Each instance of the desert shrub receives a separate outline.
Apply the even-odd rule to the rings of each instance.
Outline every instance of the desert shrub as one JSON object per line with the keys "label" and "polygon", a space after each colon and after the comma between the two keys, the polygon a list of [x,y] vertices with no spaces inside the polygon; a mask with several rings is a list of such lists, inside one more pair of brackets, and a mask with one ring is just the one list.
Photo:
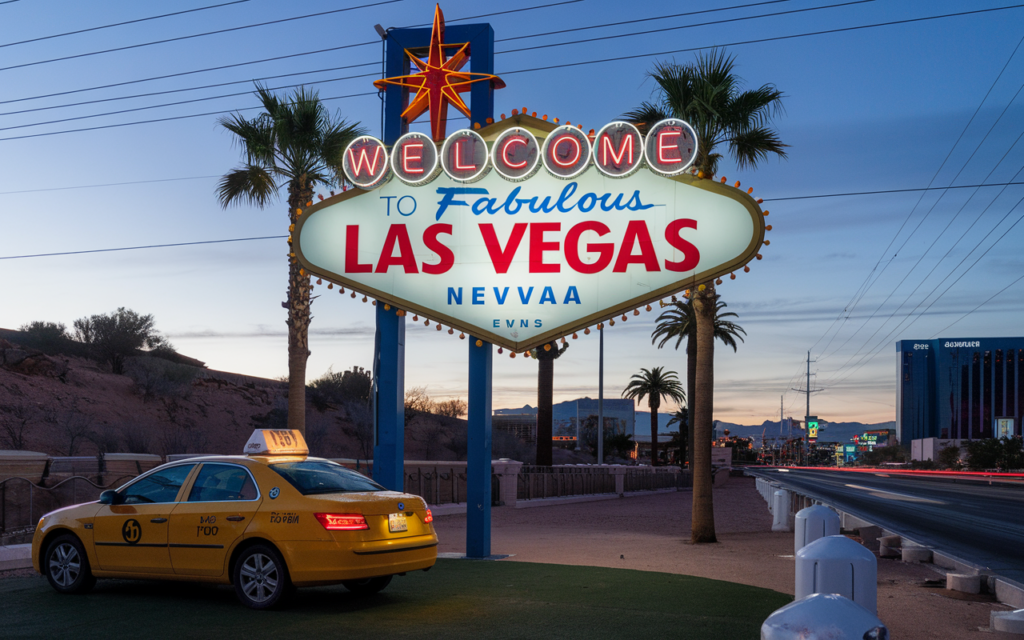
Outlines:
{"label": "desert shrub", "polygon": [[406,390],[404,399],[404,403],[407,419],[412,417],[413,412],[433,413],[435,409],[436,404],[426,392],[426,387],[420,386]]}
{"label": "desert shrub", "polygon": [[34,321],[21,326],[19,330],[21,334],[15,340],[25,347],[36,349],[50,355],[87,356],[89,351],[84,345],[73,340],[64,323],[44,321]]}
{"label": "desert shrub", "polygon": [[949,445],[940,449],[936,457],[937,467],[943,469],[958,470],[962,468],[961,453],[960,447],[955,445]]}
{"label": "desert shrub", "polygon": [[143,454],[152,453],[151,444],[151,438],[145,429],[135,425],[122,424],[119,429],[120,437],[123,447],[124,452],[128,453]]}
{"label": "desert shrub", "polygon": [[4,449],[15,450],[25,450],[27,447],[30,430],[28,425],[32,418],[31,413],[24,407],[20,405],[6,405],[0,407],[0,444]]}
{"label": "desert shrub", "polygon": [[1024,455],[1021,438],[1016,437],[996,439],[994,438],[971,441],[966,444],[968,456],[968,468],[972,470],[979,470],[998,469],[1003,470],[1024,468]]}
{"label": "desert shrub", "polygon": [[98,454],[102,454],[122,452],[121,431],[110,427],[103,427],[89,433],[88,438],[96,447]]}
{"label": "desert shrub", "polygon": [[459,398],[452,398],[450,399],[436,402],[434,408],[434,412],[438,415],[454,418],[460,418],[467,413],[468,407],[467,402]]}
{"label": "desert shrub", "polygon": [[330,367],[323,376],[310,381],[307,385],[307,396],[315,408],[322,412],[334,407],[340,406],[347,402],[354,401],[369,402],[372,383],[370,372],[360,367],[353,367],[353,369],[335,373]]}
{"label": "desert shrub", "polygon": [[123,370],[134,382],[137,390],[144,400],[153,398],[166,397],[186,397],[191,390],[193,382],[201,371],[194,367],[175,363],[161,359],[142,356],[128,359]]}
{"label": "desert shrub", "polygon": [[88,346],[92,355],[98,362],[109,364],[113,373],[123,375],[126,361],[140,350],[150,350],[162,347],[170,348],[169,343],[155,330],[155,321],[152,315],[142,315],[129,309],[122,307],[110,314],[99,314],[75,320],[73,324],[76,339]]}
{"label": "desert shrub", "polygon": [[369,407],[364,402],[352,402],[345,405],[346,420],[338,419],[342,424],[342,430],[347,436],[356,442],[357,448],[357,457],[365,459],[372,458],[374,437],[373,426],[373,417]]}

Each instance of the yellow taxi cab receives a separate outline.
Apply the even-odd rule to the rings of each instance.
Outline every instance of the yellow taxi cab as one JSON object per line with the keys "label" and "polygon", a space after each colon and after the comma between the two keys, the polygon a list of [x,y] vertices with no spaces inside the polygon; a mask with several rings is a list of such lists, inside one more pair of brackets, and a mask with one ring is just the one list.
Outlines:
{"label": "yellow taxi cab", "polygon": [[255,609],[269,608],[281,603],[298,587],[340,583],[356,594],[377,593],[389,584],[393,576],[433,567],[438,543],[430,511],[421,497],[387,490],[366,477],[329,460],[310,457],[300,432],[285,430],[256,430],[245,446],[245,455],[192,458],[159,466],[117,489],[103,492],[98,501],[60,509],[40,518],[32,543],[33,565],[59,593],[87,592],[99,578],[188,580],[233,585],[239,601]]}

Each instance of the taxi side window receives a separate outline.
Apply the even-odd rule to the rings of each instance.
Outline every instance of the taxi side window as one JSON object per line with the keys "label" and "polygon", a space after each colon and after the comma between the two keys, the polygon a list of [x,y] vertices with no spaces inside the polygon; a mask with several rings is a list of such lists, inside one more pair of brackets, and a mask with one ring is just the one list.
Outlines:
{"label": "taxi side window", "polygon": [[250,474],[243,468],[237,466],[206,463],[202,468],[191,490],[188,498],[188,502],[200,502],[254,500],[257,498],[257,491]]}
{"label": "taxi side window", "polygon": [[124,504],[167,503],[173,502],[185,480],[195,465],[178,465],[152,474],[132,484],[122,491],[124,498]]}

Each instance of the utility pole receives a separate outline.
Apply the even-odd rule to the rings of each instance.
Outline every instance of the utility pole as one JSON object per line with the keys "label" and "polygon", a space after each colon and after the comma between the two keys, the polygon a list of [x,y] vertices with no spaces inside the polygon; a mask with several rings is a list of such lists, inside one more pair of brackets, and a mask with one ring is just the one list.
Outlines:
{"label": "utility pole", "polygon": [[[810,368],[810,364],[817,361],[810,360],[810,350],[807,353],[806,385],[804,389],[799,389],[793,388],[792,390],[806,394],[806,411],[804,428],[807,429],[807,421],[811,418],[810,409],[810,395],[824,390],[822,389],[811,389],[811,384],[810,380],[811,376]],[[804,440],[806,447],[801,447],[801,452],[809,452],[809,439]]]}

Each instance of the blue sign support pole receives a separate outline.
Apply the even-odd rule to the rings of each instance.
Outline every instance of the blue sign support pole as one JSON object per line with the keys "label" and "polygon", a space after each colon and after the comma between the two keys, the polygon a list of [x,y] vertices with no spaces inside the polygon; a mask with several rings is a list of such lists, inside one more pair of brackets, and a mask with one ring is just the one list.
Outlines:
{"label": "blue sign support pole", "polygon": [[375,436],[373,478],[387,489],[401,492],[404,488],[404,377],[405,317],[396,315],[396,309],[384,310],[384,304],[376,304],[376,320],[378,336],[375,358]]}
{"label": "blue sign support pole", "polygon": [[472,558],[485,558],[491,556],[491,492],[492,470],[492,378],[493,348],[490,343],[482,340],[482,346],[476,346],[477,338],[469,335],[468,447],[467,482],[467,525],[466,556]]}

